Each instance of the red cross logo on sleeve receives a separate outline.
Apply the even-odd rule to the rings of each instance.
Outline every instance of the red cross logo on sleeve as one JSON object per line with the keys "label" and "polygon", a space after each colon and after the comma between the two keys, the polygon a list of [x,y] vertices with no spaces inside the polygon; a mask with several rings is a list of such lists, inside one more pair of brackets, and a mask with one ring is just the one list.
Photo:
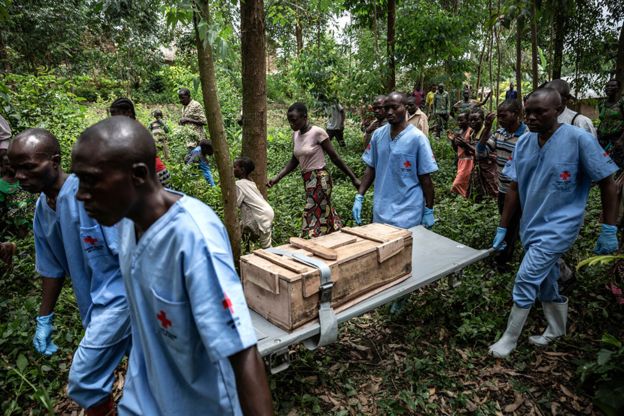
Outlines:
{"label": "red cross logo on sleeve", "polygon": [[233,308],[232,303],[229,297],[226,295],[222,302],[223,307],[224,311],[225,309],[229,310],[230,314],[234,312]]}
{"label": "red cross logo on sleeve", "polygon": [[408,169],[412,166],[410,162],[406,160],[403,165],[406,169]]}
{"label": "red cross logo on sleeve", "polygon": [[371,144],[369,143],[366,148],[367,151],[371,149]]}
{"label": "red cross logo on sleeve", "polygon": [[609,153],[605,151],[603,155],[605,157],[609,157]]}
{"label": "red cross logo on sleeve", "polygon": [[95,245],[98,241],[97,239],[91,236],[87,236],[83,238],[83,241],[87,244],[91,245]]}
{"label": "red cross logo on sleeve", "polygon": [[166,329],[172,326],[172,322],[167,318],[166,313],[162,310],[160,310],[159,315],[158,313],[157,318],[160,322],[162,327]]}
{"label": "red cross logo on sleeve", "polygon": [[571,175],[569,171],[564,171],[560,174],[560,178],[564,181],[568,181]]}

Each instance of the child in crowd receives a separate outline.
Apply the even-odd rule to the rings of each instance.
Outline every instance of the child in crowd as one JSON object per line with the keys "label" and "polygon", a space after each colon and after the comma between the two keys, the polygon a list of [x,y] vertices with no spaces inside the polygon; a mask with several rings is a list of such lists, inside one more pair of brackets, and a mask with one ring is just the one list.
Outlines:
{"label": "child in crowd", "polygon": [[152,113],[154,120],[150,123],[148,127],[153,136],[157,146],[159,152],[161,152],[165,159],[169,159],[170,155],[168,146],[168,142],[167,133],[169,133],[169,128],[163,120],[163,114],[161,110],[156,110]]}
{"label": "child in crowd", "polygon": [[215,186],[215,184],[207,157],[213,155],[214,151],[211,142],[205,139],[200,141],[200,144],[193,149],[186,158],[186,165],[190,164],[194,162],[199,162],[199,167],[202,172],[205,179],[209,184],[211,186]]}
{"label": "child in crowd", "polygon": [[234,162],[234,174],[237,179],[236,183],[237,193],[237,205],[240,209],[241,213],[241,224],[243,233],[243,240],[247,242],[248,251],[249,250],[249,239],[257,240],[263,249],[271,246],[271,229],[274,216],[274,211],[264,198],[258,189],[255,183],[248,178],[255,168],[253,161],[247,157],[239,157]]}
{"label": "child in crowd", "polygon": [[449,133],[448,137],[451,141],[453,147],[457,153],[457,175],[452,185],[451,191],[468,199],[470,188],[470,176],[474,166],[474,162],[473,158],[475,150],[470,141],[472,130],[469,124],[469,112],[464,112],[459,114],[457,118],[459,131],[453,133]]}

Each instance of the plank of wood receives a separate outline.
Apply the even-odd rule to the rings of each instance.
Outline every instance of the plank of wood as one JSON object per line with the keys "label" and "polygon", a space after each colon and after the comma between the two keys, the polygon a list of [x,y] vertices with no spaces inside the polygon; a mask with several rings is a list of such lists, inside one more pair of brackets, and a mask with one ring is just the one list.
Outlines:
{"label": "plank of wood", "polygon": [[254,254],[267,260],[277,265],[296,273],[302,274],[312,269],[302,264],[289,259],[289,258],[271,253],[262,249],[258,249],[253,252]]}
{"label": "plank of wood", "polygon": [[337,254],[335,250],[317,244],[311,240],[305,240],[301,238],[295,237],[291,237],[289,241],[291,245],[300,248],[304,249],[322,258],[329,260],[337,260]]}
{"label": "plank of wood", "polygon": [[339,232],[335,232],[330,234],[314,239],[314,242],[325,247],[332,249],[345,246],[353,243],[357,241],[357,237],[347,234]]}
{"label": "plank of wood", "polygon": [[246,262],[241,262],[241,273],[244,277],[245,282],[251,283],[259,287],[276,295],[280,294],[279,285],[279,275],[276,273],[256,266]]}
{"label": "plank of wood", "polygon": [[395,285],[404,281],[412,275],[409,273],[395,280],[390,281],[390,282],[371,291],[367,292],[362,295],[335,308],[335,312],[339,313],[379,293]]}
{"label": "plank of wood", "polygon": [[383,236],[379,235],[374,235],[362,229],[358,228],[345,227],[341,229],[341,233],[342,232],[373,241],[381,243],[385,243],[391,240]]}
{"label": "plank of wood", "polygon": [[399,253],[404,247],[404,239],[405,238],[401,237],[397,239],[383,244],[377,248],[378,259],[379,263],[382,263],[388,259]]}

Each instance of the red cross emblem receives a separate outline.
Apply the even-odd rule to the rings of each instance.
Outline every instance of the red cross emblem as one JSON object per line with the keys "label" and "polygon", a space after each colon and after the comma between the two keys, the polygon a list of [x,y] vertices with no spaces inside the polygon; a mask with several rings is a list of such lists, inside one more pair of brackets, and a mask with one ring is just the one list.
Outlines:
{"label": "red cross emblem", "polygon": [[508,160],[510,161],[513,160],[512,156],[509,156]]}
{"label": "red cross emblem", "polygon": [[605,151],[603,155],[605,157],[609,157],[609,156],[608,152]]}
{"label": "red cross emblem", "polygon": [[160,310],[159,315],[158,313],[157,318],[160,322],[162,327],[166,329],[171,326],[172,326],[172,322],[167,318],[166,313],[162,310]]}
{"label": "red cross emblem", "polygon": [[564,171],[560,174],[560,178],[564,181],[568,181],[571,175],[570,172],[566,171]]}
{"label": "red cross emblem", "polygon": [[412,166],[410,162],[409,161],[405,161],[403,165],[406,169],[408,169]]}
{"label": "red cross emblem", "polygon": [[370,143],[369,143],[366,148],[367,151],[370,150],[371,147]]}
{"label": "red cross emblem", "polygon": [[232,303],[229,297],[226,295],[222,302],[223,308],[223,309],[227,309],[231,312],[229,313],[233,313],[233,308]]}
{"label": "red cross emblem", "polygon": [[97,239],[90,236],[86,236],[88,237],[83,238],[83,241],[88,244],[91,245],[95,245],[98,241]]}

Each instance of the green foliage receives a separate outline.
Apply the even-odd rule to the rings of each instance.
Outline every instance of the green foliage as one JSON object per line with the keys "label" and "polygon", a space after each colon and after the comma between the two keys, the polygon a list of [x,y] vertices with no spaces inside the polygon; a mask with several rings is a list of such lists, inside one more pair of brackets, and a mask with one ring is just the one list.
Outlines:
{"label": "green foliage", "polygon": [[69,166],[69,158],[71,147],[80,131],[85,127],[83,123],[86,107],[81,103],[85,100],[72,92],[77,86],[71,79],[66,79],[46,74],[41,74],[36,76],[8,74],[2,78],[2,82],[10,88],[9,99],[13,111],[7,114],[15,134],[28,128],[37,127],[48,129],[55,135],[61,144],[63,152],[64,166]]}
{"label": "green foliage", "polygon": [[594,392],[593,397],[595,405],[602,410],[606,416],[612,416],[621,415],[624,410],[624,346],[621,340],[609,334],[604,334],[602,338],[603,347],[598,352],[594,361],[583,364],[578,370],[582,383],[591,387]]}

